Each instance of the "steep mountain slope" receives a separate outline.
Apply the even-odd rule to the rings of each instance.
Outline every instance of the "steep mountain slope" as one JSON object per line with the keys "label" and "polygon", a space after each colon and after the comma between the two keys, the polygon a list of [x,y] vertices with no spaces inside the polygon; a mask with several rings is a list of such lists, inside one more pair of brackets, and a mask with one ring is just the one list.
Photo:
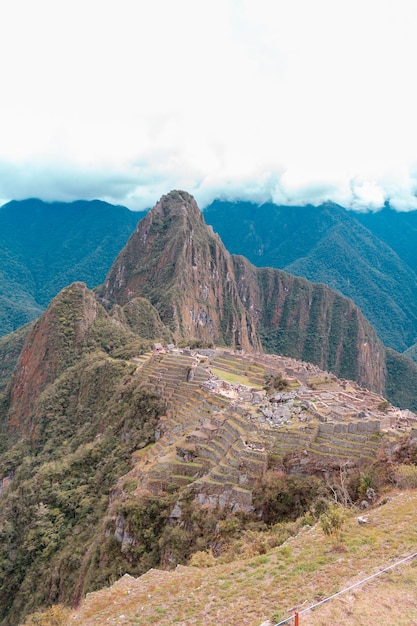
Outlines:
{"label": "steep mountain slope", "polygon": [[206,224],[193,198],[185,192],[174,191],[163,197],[138,225],[135,232],[115,261],[102,288],[98,292],[102,302],[109,306],[114,302],[123,307],[130,299],[140,296],[148,298],[159,313],[163,322],[171,329],[177,340],[199,339],[206,342],[257,351],[261,345],[268,350],[308,360],[339,375],[354,378],[364,385],[380,391],[384,388],[385,374],[385,360],[384,347],[378,340],[372,328],[354,304],[323,285],[318,286],[280,271],[255,268],[242,257],[232,257],[219,239]]}
{"label": "steep mountain slope", "polygon": [[[214,549],[218,555],[226,552],[232,537],[237,543],[249,522],[249,542],[253,545],[253,527],[266,528],[259,521],[264,514],[262,479],[268,468],[279,466],[276,478],[285,492],[274,518],[268,508],[268,519],[279,521],[302,514],[326,488],[310,474],[338,476],[341,467],[349,467],[353,478],[393,444],[401,449],[401,439],[389,428],[401,419],[404,426],[408,414],[385,408],[382,397],[322,372],[316,367],[280,357],[220,350],[141,354],[145,344],[103,310],[83,284],[74,284],[62,291],[29,333],[7,392],[7,405],[0,410],[2,441],[8,444],[0,456],[0,624],[14,626],[39,605],[76,603],[86,592],[102,587],[127,571],[136,577],[153,567],[168,567],[187,560],[196,551]],[[283,392],[268,394],[261,387],[266,380],[282,374],[288,385]]]}
{"label": "steep mountain slope", "polygon": [[0,405],[1,454],[0,459],[0,563],[0,624],[16,624],[34,607],[56,601],[73,602],[82,588],[86,569],[90,564],[89,549],[96,536],[107,507],[109,491],[119,476],[129,469],[131,452],[153,441],[157,420],[161,410],[158,397],[150,391],[140,389],[135,378],[136,366],[126,359],[143,351],[144,342],[116,320],[111,320],[84,284],[76,283],[60,292],[48,309],[29,331],[15,369]]}
{"label": "steep mountain slope", "polygon": [[22,201],[14,201],[0,207],[0,335],[4,335],[39,316],[59,290],[75,280],[82,280],[91,288],[102,282],[114,258],[133,230],[140,215],[124,208],[97,201],[80,201],[72,203],[47,203],[33,199]]}
{"label": "steep mountain slope", "polygon": [[[1,566],[0,571],[0,613],[2,624],[12,624],[39,604],[73,601],[86,591],[103,585],[121,567],[137,575],[170,558],[184,558],[193,544],[170,531],[167,520],[183,487],[195,480],[200,500],[227,502],[232,506],[250,510],[255,479],[266,469],[267,455],[279,441],[296,449],[300,444],[305,447],[317,430],[312,429],[296,444],[284,433],[278,436],[277,426],[262,426],[261,415],[253,414],[250,427],[229,397],[212,393],[201,384],[211,377],[196,355],[143,355],[134,362],[126,359],[143,351],[143,342],[105,312],[82,283],[75,283],[61,292],[29,332],[6,393],[7,402],[2,408],[2,441],[8,443],[0,459],[0,483],[9,486],[3,494],[0,515]],[[212,352],[214,369],[237,368],[239,363]],[[335,383],[318,370],[300,369],[299,377],[322,377],[328,393]],[[265,380],[265,364],[252,362],[254,379]],[[369,443],[350,453],[359,459],[375,444],[369,431]],[[377,412],[381,397],[368,393],[368,407]],[[149,450],[141,452],[158,431],[161,441]],[[271,373],[282,368],[283,361],[266,365]],[[132,471],[129,455],[137,453]],[[314,416],[304,409],[305,420]],[[241,362],[245,372],[250,362]],[[316,397],[315,412],[321,410]],[[111,509],[107,508],[111,489]],[[236,465],[235,454],[239,459],[239,471]]]}
{"label": "steep mountain slope", "polygon": [[417,343],[414,344],[404,352],[405,355],[415,363],[417,363]]}
{"label": "steep mountain slope", "polygon": [[[413,344],[417,335],[417,275],[400,251],[401,246],[394,246],[392,241],[382,242],[375,227],[375,235],[360,223],[367,216],[361,216],[332,203],[327,203],[319,207],[285,207],[267,204],[261,206],[240,202],[232,203],[216,201],[204,211],[205,219],[220,234],[229,252],[242,254],[257,266],[276,267],[316,282],[321,282],[351,298],[361,309],[386,345],[401,351]],[[410,237],[408,242],[415,247],[415,240]]]}
{"label": "steep mountain slope", "polygon": [[[416,251],[417,231],[417,211],[398,212],[386,206],[383,210],[375,212],[360,213],[355,217],[368,229],[393,249],[404,262],[417,274],[417,255]],[[417,362],[417,343],[413,343],[404,353],[415,362]]]}
{"label": "steep mountain slope", "polygon": [[416,251],[417,231],[417,211],[396,211],[389,207],[384,207],[382,210],[374,212],[359,213],[355,216],[359,222],[393,249],[398,255],[413,271],[417,273],[417,255]]}
{"label": "steep mountain slope", "polygon": [[134,297],[141,296],[147,298],[158,310],[162,320],[172,331],[177,340],[197,338],[207,341],[220,341],[227,345],[237,346],[247,349],[258,349],[260,345],[252,325],[251,315],[247,313],[240,299],[237,286],[233,278],[232,260],[219,239],[205,224],[202,215],[193,198],[186,193],[174,191],[163,197],[139,224],[131,238],[114,263],[99,294],[103,302],[124,305]]}
{"label": "steep mountain slope", "polygon": [[0,395],[5,389],[8,381],[13,372],[27,335],[31,327],[31,324],[27,324],[16,331],[0,338]]}

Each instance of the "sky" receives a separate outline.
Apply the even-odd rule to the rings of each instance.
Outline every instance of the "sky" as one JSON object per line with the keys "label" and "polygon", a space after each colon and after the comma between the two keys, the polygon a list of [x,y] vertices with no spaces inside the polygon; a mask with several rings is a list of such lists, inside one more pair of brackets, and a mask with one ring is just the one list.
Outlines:
{"label": "sky", "polygon": [[0,4],[0,204],[12,199],[35,197],[48,201],[98,198],[136,210],[148,208],[171,189],[183,189],[193,194],[202,208],[215,198],[284,204],[317,204],[329,200],[357,210],[376,210],[388,202],[399,211],[417,209],[417,90],[415,82],[417,6],[412,0],[192,0],[4,0]]}

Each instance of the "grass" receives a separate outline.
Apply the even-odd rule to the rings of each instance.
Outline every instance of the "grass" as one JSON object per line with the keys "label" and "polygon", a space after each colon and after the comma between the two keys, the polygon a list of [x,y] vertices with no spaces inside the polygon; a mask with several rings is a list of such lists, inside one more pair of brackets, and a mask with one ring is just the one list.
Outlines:
{"label": "grass", "polygon": [[[261,622],[278,615],[283,619],[296,609],[301,610],[411,554],[416,550],[417,526],[414,513],[417,502],[417,490],[392,494],[392,499],[382,506],[366,511],[370,524],[360,525],[356,522],[357,511],[351,510],[348,514],[342,538],[342,546],[335,546],[331,539],[325,537],[319,525],[304,528],[297,536],[288,540],[283,546],[270,550],[267,554],[203,569],[181,566],[170,572],[152,570],[136,580],[126,576],[109,588],[89,595],[69,623],[95,626],[114,621],[123,613],[127,619],[163,626],[171,624],[211,626],[236,623],[242,626],[258,626]],[[336,599],[302,615],[301,624],[321,625],[333,623],[343,626],[377,623],[382,626],[417,624],[417,599],[415,593],[417,582],[417,561],[411,561]]]}
{"label": "grass", "polygon": [[235,384],[241,384],[252,388],[261,389],[264,387],[261,384],[255,383],[249,380],[248,376],[235,374],[231,372],[213,367],[211,369],[214,375],[223,380],[230,383]]}

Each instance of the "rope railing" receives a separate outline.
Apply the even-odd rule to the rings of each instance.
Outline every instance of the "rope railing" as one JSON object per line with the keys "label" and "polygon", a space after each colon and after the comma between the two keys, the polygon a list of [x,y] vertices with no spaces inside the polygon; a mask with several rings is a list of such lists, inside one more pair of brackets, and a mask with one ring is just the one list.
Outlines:
{"label": "rope railing", "polygon": [[323,604],[361,585],[402,564],[417,557],[417,552],[416,552],[385,568],[373,574],[326,598],[300,611],[297,611],[292,615],[284,620],[273,625],[276,626],[280,626],[294,620],[295,626],[299,626],[299,616],[309,611],[314,609]]}

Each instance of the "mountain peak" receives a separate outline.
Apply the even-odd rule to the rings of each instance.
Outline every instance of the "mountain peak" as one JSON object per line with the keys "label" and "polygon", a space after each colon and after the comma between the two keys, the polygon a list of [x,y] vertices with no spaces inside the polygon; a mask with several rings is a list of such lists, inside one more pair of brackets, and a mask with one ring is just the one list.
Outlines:
{"label": "mountain peak", "polygon": [[201,213],[193,196],[186,192],[181,190],[173,190],[162,197],[151,211],[150,213],[166,219],[171,216],[196,217],[197,219],[201,219]]}
{"label": "mountain peak", "polygon": [[135,231],[115,261],[99,293],[103,303],[108,306],[117,304],[123,307],[139,296],[149,300],[176,341],[198,341],[251,351],[266,350],[313,362],[347,378],[354,378],[364,385],[377,390],[383,389],[384,372],[383,365],[384,351],[373,330],[353,303],[323,285],[316,285],[276,269],[256,268],[243,258],[230,255],[220,239],[206,223],[193,197],[185,192],[175,190],[164,196],[137,226]]}
{"label": "mountain peak", "polygon": [[238,292],[231,255],[227,252],[218,236],[207,226],[194,198],[186,192],[174,190],[162,197],[152,210],[138,224],[135,231],[115,261],[99,294],[105,304],[118,304],[123,306],[136,297],[146,297],[157,310],[162,320],[178,340],[198,339],[210,343],[218,343],[246,349],[260,349],[260,343],[254,330],[251,313],[246,311]]}
{"label": "mountain peak", "polygon": [[60,376],[65,368],[73,364],[78,358],[82,348],[85,335],[97,316],[98,305],[93,293],[88,289],[84,283],[73,283],[58,294],[51,302],[47,310],[37,321],[31,329],[24,344],[11,381],[10,394],[14,401],[13,407],[10,413],[9,426],[21,428],[23,424],[29,429],[33,420],[33,411],[37,399],[48,385]]}

